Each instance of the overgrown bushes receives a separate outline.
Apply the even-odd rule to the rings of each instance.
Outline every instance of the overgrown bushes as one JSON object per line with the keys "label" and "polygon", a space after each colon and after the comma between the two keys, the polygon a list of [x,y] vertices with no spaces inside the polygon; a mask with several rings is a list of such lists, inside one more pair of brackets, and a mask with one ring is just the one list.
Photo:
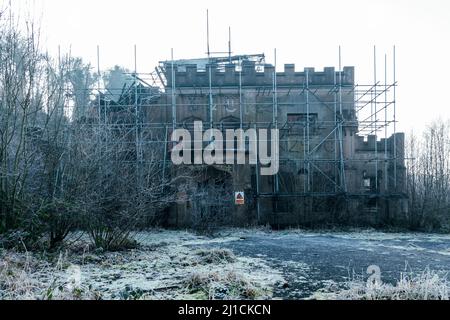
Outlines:
{"label": "overgrown bushes", "polygon": [[0,232],[4,246],[14,245],[31,249],[43,246],[52,249],[61,245],[68,234],[75,229],[87,232],[95,245],[107,250],[134,245],[129,236],[136,227],[152,221],[153,217],[173,201],[174,193],[169,191],[173,182],[162,174],[164,169],[158,156],[161,150],[147,150],[145,160],[138,160],[139,147],[136,143],[135,130],[131,130],[123,123],[135,123],[137,115],[125,107],[120,113],[105,111],[109,100],[105,98],[106,93],[91,90],[98,80],[109,83],[108,77],[123,76],[122,69],[113,70],[100,79],[99,75],[91,73],[91,67],[80,59],[65,54],[54,60],[40,49],[38,27],[31,21],[21,21],[12,14],[3,14],[8,10],[0,10]]}

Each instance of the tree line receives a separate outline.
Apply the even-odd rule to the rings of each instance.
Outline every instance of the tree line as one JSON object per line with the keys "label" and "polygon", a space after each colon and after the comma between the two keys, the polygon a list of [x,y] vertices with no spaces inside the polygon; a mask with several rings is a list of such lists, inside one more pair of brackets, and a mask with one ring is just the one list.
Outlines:
{"label": "tree line", "polygon": [[419,136],[412,132],[409,135],[406,148],[407,180],[407,192],[409,203],[409,211],[406,219],[407,227],[414,230],[422,230],[429,231],[436,230],[450,232],[450,121],[436,120],[427,126],[423,133]]}

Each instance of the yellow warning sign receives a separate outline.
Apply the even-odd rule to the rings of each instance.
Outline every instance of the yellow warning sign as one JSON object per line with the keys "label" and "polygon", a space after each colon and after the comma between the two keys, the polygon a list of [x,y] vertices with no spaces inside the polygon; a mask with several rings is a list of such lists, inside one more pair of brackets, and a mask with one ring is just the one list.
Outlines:
{"label": "yellow warning sign", "polygon": [[238,205],[244,205],[245,203],[245,193],[243,192],[236,192],[235,195],[235,204]]}

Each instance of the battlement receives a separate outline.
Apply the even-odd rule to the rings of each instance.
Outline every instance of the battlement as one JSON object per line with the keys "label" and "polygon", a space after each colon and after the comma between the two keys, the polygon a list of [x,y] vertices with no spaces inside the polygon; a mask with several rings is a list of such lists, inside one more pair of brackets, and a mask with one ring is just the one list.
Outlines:
{"label": "battlement", "polygon": [[[404,133],[397,133],[394,135],[392,135],[388,138],[382,138],[379,140],[377,140],[375,135],[367,135],[367,141],[365,141],[363,136],[355,136],[355,150],[361,152],[374,152],[376,149],[379,152],[384,152],[387,141],[387,146],[388,152],[393,152],[394,148],[394,141],[396,142],[399,155],[401,150],[403,150],[404,142],[405,138]],[[375,150],[375,143],[377,147]]]}
{"label": "battlement", "polygon": [[[240,78],[240,72],[235,64],[231,64],[225,65],[225,68],[219,69],[218,65],[212,64],[206,65],[206,70],[197,70],[197,65],[194,64],[190,65],[185,65],[181,68],[174,64],[175,76],[175,82],[177,87],[208,87],[211,73],[211,82],[213,87],[221,86],[219,87],[235,86],[239,84]],[[304,86],[308,77],[310,85],[332,85],[336,82],[339,83],[340,76],[339,72],[336,72],[334,67],[325,67],[323,71],[317,71],[313,68],[306,68],[301,72],[296,72],[294,64],[286,64],[284,67],[284,72],[276,72],[278,86]],[[264,70],[261,72],[254,62],[247,61],[242,64],[242,86],[273,86],[273,80],[274,66],[268,64],[264,65]],[[354,85],[354,67],[345,67],[341,73],[343,85]],[[172,87],[172,71],[170,65],[166,71],[167,87]]]}

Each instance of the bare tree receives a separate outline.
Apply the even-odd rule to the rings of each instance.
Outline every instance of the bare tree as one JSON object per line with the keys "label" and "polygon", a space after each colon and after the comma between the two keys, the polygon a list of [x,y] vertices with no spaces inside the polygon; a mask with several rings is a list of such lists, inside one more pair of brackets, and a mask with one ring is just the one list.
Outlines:
{"label": "bare tree", "polygon": [[410,136],[408,146],[408,170],[407,183],[409,199],[410,214],[408,218],[411,228],[432,230],[448,228],[450,220],[450,122],[445,122],[437,120],[427,127],[421,140],[412,133]]}

